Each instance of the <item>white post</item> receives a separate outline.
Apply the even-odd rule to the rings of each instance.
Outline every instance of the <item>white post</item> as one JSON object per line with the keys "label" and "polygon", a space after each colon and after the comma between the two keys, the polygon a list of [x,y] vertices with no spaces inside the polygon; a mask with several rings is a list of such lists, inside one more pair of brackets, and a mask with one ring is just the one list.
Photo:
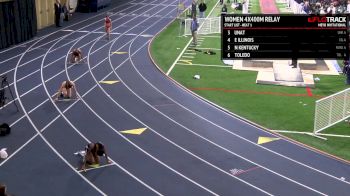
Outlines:
{"label": "white post", "polygon": [[329,119],[329,123],[327,124],[331,124],[332,111],[333,103],[333,98],[332,96],[330,106]]}
{"label": "white post", "polygon": [[348,95],[347,91],[344,95],[344,99],[343,110],[343,118],[346,117],[346,114],[347,110],[346,112],[347,104],[346,100],[347,98],[347,93]]}
{"label": "white post", "polygon": [[314,134],[316,134],[317,133],[316,122],[318,122],[317,119],[317,111],[318,113],[317,109],[318,109],[317,105],[318,101],[316,101],[315,109],[315,113],[314,116],[315,114],[314,125]]}

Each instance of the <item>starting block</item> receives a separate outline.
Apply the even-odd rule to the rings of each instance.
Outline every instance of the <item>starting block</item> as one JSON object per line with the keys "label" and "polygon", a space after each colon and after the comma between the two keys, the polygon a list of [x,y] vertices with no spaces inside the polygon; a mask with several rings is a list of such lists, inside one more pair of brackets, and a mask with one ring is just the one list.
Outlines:
{"label": "starting block", "polygon": [[54,101],[61,102],[66,102],[79,100],[79,98],[59,98]]}

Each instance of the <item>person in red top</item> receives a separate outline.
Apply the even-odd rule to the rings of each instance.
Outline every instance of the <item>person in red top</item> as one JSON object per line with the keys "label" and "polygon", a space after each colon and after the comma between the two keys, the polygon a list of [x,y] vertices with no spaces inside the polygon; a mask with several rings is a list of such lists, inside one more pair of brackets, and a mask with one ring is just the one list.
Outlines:
{"label": "person in red top", "polygon": [[108,41],[110,38],[110,33],[112,25],[112,22],[109,16],[107,15],[106,14],[105,21],[105,29]]}

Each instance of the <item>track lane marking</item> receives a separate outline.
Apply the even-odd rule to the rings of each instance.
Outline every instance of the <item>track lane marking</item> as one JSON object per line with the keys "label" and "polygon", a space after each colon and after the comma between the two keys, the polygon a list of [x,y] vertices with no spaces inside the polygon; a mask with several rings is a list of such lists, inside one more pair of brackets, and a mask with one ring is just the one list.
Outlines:
{"label": "track lane marking", "polygon": [[[28,44],[28,42],[32,42],[37,40],[49,37],[49,36],[71,27],[84,22],[93,18],[95,18],[98,16],[103,15],[106,13],[101,13],[97,15],[90,17],[86,19],[73,24],[63,28],[63,29],[53,32],[49,34],[32,40],[26,41],[26,42],[19,45],[9,46],[11,47],[0,52],[0,54],[16,48],[20,46]],[[123,6],[129,5],[130,2],[125,2],[127,3],[122,4],[111,9],[106,12],[113,10],[117,8],[119,8]],[[0,62],[0,64],[1,64],[8,61],[12,59],[20,56],[22,54],[18,54],[18,55],[12,57]],[[127,8],[126,8],[116,12],[115,12],[114,16],[115,15],[123,10],[124,11],[128,9],[134,7],[132,6]],[[51,41],[41,45],[39,47],[47,44],[57,40],[61,38],[60,36],[59,38],[52,40]],[[94,22],[84,26],[84,28],[101,21],[100,20],[95,22]],[[137,0],[135,0],[130,1],[133,2]],[[3,73],[0,74],[1,76]],[[33,51],[35,49],[34,47]]]}
{"label": "track lane marking", "polygon": [[[227,149],[216,143],[204,137],[174,120],[157,109],[147,102],[132,90],[123,80],[115,71],[115,73],[120,80],[129,90],[131,92],[142,101],[147,105],[149,106],[162,115],[168,119],[181,127],[197,136],[210,143],[233,155],[253,164],[254,164],[272,173],[285,179],[305,188],[322,195],[327,195],[317,190],[305,185],[274,171],[273,170],[263,166],[240,155]],[[168,98],[176,103],[178,103],[176,101],[165,95],[146,80],[136,68],[131,58],[132,65],[137,73],[148,83],[159,92]],[[118,69],[119,67],[115,68]]]}

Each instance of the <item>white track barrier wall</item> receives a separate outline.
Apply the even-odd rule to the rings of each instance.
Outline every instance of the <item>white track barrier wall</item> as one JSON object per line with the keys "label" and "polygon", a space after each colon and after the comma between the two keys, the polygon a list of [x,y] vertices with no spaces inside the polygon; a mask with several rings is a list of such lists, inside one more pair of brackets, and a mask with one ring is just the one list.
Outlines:
{"label": "white track barrier wall", "polygon": [[316,101],[315,111],[314,128],[314,133],[316,134],[325,129],[350,117],[350,88],[346,89],[337,93],[321,99]]}
{"label": "white track barrier wall", "polygon": [[[206,34],[221,33],[221,17],[215,17],[211,18],[197,18],[198,24],[199,22],[199,27],[197,33],[198,34]],[[192,19],[185,19],[185,26],[184,35],[191,35],[191,25]]]}

